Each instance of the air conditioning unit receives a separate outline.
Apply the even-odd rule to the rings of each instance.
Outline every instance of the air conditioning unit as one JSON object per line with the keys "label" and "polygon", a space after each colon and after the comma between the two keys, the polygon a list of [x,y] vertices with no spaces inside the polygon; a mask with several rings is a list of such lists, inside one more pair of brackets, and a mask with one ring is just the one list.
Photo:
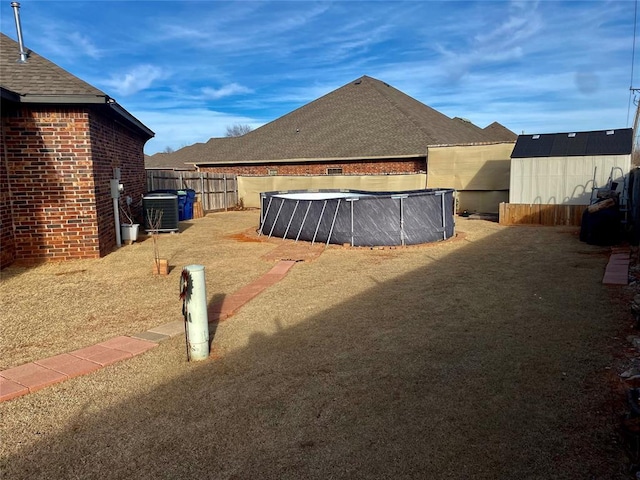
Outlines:
{"label": "air conditioning unit", "polygon": [[144,227],[146,232],[153,230],[150,221],[151,211],[162,211],[162,216],[160,222],[159,232],[177,232],[179,219],[178,204],[178,195],[163,193],[149,193],[143,197],[143,205]]}

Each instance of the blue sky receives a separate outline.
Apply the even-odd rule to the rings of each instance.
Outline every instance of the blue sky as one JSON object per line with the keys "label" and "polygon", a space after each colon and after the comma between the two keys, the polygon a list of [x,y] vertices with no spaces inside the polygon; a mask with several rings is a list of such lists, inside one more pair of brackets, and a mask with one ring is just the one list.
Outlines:
{"label": "blue sky", "polygon": [[[636,107],[630,101],[634,36],[634,1],[445,1],[376,1],[290,2],[248,1],[48,1],[22,0],[20,12],[26,46],[110,95],[157,134],[146,144],[145,153],[152,154],[170,147],[174,149],[225,135],[227,125],[244,124],[257,128],[365,74],[380,79],[449,116],[465,117],[482,128],[496,120],[518,134],[594,130],[629,127],[633,121]],[[0,5],[0,29],[13,39],[17,38],[9,0]],[[633,88],[640,88],[640,64],[634,65]]]}

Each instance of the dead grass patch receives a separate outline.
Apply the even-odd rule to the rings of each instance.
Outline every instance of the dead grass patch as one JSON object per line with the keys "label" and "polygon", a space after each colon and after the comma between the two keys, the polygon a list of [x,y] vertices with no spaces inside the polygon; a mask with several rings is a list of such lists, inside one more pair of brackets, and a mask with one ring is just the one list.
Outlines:
{"label": "dead grass patch", "polygon": [[[626,478],[622,454],[611,438],[615,431],[610,389],[602,384],[614,361],[612,353],[629,325],[624,306],[616,304],[601,283],[607,249],[580,244],[573,229],[502,227],[492,222],[458,220],[458,228],[467,234],[463,241],[434,244],[428,248],[375,250],[328,248],[315,261],[298,263],[284,279],[244,306],[234,317],[218,326],[214,340],[214,358],[200,364],[185,363],[184,340],[177,337],[141,356],[0,405],[0,471],[8,478],[414,478],[488,479],[503,478]],[[57,324],[48,337],[11,331],[32,356],[47,350],[55,353],[64,344],[57,330],[66,328],[59,315],[37,311],[49,309],[49,295],[63,296],[51,302],[52,311],[71,315],[76,329],[91,317],[62,308],[69,304],[93,311],[92,329],[80,343],[111,334],[110,328],[126,334],[133,317],[137,328],[180,318],[176,274],[160,280],[149,273],[152,255],[143,241],[102,260],[66,268],[87,271],[57,276],[64,266],[47,266],[27,271],[29,280],[55,279],[59,284],[30,292],[39,302],[20,292],[12,313],[32,329],[46,318]],[[205,263],[210,297],[231,292],[267,271],[274,264],[263,259],[275,248],[274,243],[239,242],[224,236],[243,232],[258,222],[256,212],[235,212],[203,218],[179,236],[160,238],[174,265]],[[111,282],[115,265],[129,269],[122,281],[141,286],[135,290]],[[73,285],[91,300],[81,302],[64,292]],[[18,306],[33,306],[37,322],[20,313]],[[7,278],[12,290],[23,271]],[[2,359],[9,343],[2,332]],[[13,350],[11,360],[30,357]],[[116,310],[118,301],[127,301],[128,309]]]}

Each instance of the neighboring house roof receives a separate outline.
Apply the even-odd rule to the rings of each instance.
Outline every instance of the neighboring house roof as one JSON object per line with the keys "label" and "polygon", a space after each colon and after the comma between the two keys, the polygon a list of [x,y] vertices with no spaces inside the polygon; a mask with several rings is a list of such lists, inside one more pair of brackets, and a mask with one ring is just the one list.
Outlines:
{"label": "neighboring house roof", "polygon": [[221,138],[212,138],[206,143],[198,143],[182,148],[171,153],[159,153],[149,156],[145,156],[145,169],[152,169],[195,170],[196,159],[207,158],[207,152],[215,144],[217,149],[232,149],[237,142],[237,137],[225,137]]}
{"label": "neighboring house roof", "polygon": [[124,120],[147,138],[153,137],[154,133],[105,93],[75,76],[43,57],[32,51],[28,50],[28,58],[26,62],[20,62],[19,44],[4,34],[0,33],[0,97],[4,101],[26,104],[47,104],[68,105],[72,104],[95,105],[104,105],[110,114]]}
{"label": "neighboring house roof", "polygon": [[[190,152],[190,162],[197,164],[214,164],[307,161],[323,161],[356,159],[407,158],[427,155],[427,148],[431,145],[450,145],[490,143],[503,140],[496,140],[493,130],[486,131],[462,119],[452,119],[383,82],[368,76],[364,76],[267,124],[240,137],[226,138],[213,138]],[[169,155],[180,156],[181,150]]]}
{"label": "neighboring house roof", "polygon": [[625,129],[590,131],[582,132],[524,135],[518,136],[511,158],[549,157],[612,155],[624,155],[631,154],[633,141],[633,131],[630,127]]}
{"label": "neighboring house roof", "polygon": [[145,155],[145,169],[166,170],[195,170],[196,168],[194,164],[190,163],[195,156],[197,156],[196,152],[205,144],[202,143],[196,143],[196,144],[182,148],[174,152],[168,153],[157,153],[151,156]]}
{"label": "neighboring house roof", "polygon": [[518,136],[513,132],[497,122],[494,122],[483,129],[486,134],[492,138],[497,141],[513,141],[515,142]]}
{"label": "neighboring house roof", "polygon": [[486,141],[507,142],[515,142],[517,138],[517,135],[496,121],[484,128],[480,128],[467,119],[458,117],[454,117],[454,120],[468,129],[481,135],[487,139]]}

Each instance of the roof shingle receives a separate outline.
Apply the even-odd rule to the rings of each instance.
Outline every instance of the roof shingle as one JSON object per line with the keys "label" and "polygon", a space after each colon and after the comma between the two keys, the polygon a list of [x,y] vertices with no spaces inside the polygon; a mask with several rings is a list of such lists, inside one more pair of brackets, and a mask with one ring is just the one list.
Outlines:
{"label": "roof shingle", "polygon": [[[240,137],[230,138],[214,138],[185,153],[179,150],[162,160],[175,163],[188,162],[199,164],[258,163],[267,161],[390,158],[417,156],[425,156],[429,145],[448,145],[504,141],[506,128],[498,124],[486,131],[467,121],[452,119],[383,82],[368,76],[364,76]],[[148,159],[148,166],[155,169],[154,156]],[[513,132],[509,141],[514,141],[516,136]]]}
{"label": "roof shingle", "polygon": [[0,95],[2,99],[11,102],[38,104],[40,103],[62,105],[92,105],[100,109],[104,114],[123,120],[146,139],[153,137],[154,133],[139,120],[127,111],[105,93],[34,52],[28,50],[28,57],[26,62],[20,62],[20,51],[19,44],[4,34],[0,33]]}
{"label": "roof shingle", "polygon": [[68,72],[35,52],[29,51],[27,63],[19,63],[19,44],[4,34],[0,32],[0,86],[17,94],[22,95],[80,95],[85,96],[108,97],[105,93]]}

